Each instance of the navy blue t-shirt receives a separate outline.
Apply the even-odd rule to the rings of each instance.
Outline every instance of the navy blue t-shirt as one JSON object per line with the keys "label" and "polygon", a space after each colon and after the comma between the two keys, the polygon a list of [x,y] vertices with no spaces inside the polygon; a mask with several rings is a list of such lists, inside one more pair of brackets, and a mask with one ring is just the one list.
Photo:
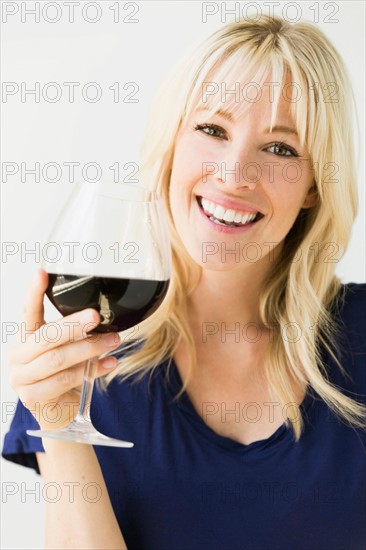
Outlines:
{"label": "navy blue t-shirt", "polygon": [[[295,443],[292,430],[282,425],[269,438],[245,445],[216,433],[207,426],[195,410],[186,392],[178,403],[172,400],[182,386],[179,374],[173,360],[170,366],[170,377],[166,379],[168,360],[157,367],[149,386],[149,374],[138,384],[112,382],[105,397],[95,386],[91,409],[92,420],[98,430],[113,437],[133,441],[135,446],[129,450],[94,446],[99,460],[117,519],[129,550],[360,550],[366,548],[365,498],[366,494],[366,453],[365,430],[355,429],[340,421],[314,390],[309,390],[301,406],[305,422],[305,429],[299,442]],[[335,363],[324,353],[330,380],[347,394],[365,402],[366,386],[366,284],[349,283],[341,287],[346,291],[344,303],[337,315],[341,318],[344,347],[341,362],[353,380],[343,376]],[[19,401],[9,432],[5,436],[2,457],[38,470],[35,452],[44,450],[40,439],[25,435],[26,429],[38,428],[38,424]]]}

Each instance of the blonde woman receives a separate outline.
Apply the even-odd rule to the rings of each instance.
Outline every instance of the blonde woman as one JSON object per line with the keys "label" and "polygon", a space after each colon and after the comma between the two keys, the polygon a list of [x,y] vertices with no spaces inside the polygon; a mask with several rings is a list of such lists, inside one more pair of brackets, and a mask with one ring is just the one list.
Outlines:
{"label": "blonde woman", "polygon": [[[82,490],[75,491],[72,502],[64,490],[58,502],[46,505],[46,548],[120,548],[157,550],[294,549],[360,549],[365,547],[365,338],[366,284],[342,283],[335,274],[336,263],[346,251],[357,210],[357,193],[352,134],[352,92],[342,59],[324,34],[313,25],[262,16],[259,21],[245,20],[225,26],[208,38],[187,62],[169,79],[157,98],[143,146],[142,178],[149,180],[164,198],[169,215],[175,269],[168,294],[158,312],[139,328],[138,339],[121,346],[111,365],[98,365],[98,385],[93,394],[91,416],[97,429],[118,438],[135,441],[134,449],[114,449],[27,437],[25,430],[36,426],[50,427],[34,405],[56,402],[66,411],[57,428],[67,424],[82,378],[82,361],[109,350],[104,342],[69,341],[65,321],[98,322],[98,313],[92,310],[59,320],[63,336],[59,343],[37,343],[34,334],[10,352],[11,384],[21,398],[2,453],[5,458],[35,468],[47,482],[78,487],[93,484],[99,488],[98,498],[88,500]],[[43,301],[48,275],[38,271],[27,295],[23,318],[30,331],[43,322]]]}

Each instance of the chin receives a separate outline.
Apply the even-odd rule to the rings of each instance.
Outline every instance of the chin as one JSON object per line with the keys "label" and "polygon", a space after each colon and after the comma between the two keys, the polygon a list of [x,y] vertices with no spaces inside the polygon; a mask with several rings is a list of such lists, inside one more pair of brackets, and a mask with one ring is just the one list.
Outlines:
{"label": "chin", "polygon": [[215,271],[230,271],[243,265],[244,261],[240,254],[222,254],[220,243],[212,241],[202,242],[202,241],[192,246],[187,243],[183,243],[187,252],[194,262],[202,268],[205,269]]}

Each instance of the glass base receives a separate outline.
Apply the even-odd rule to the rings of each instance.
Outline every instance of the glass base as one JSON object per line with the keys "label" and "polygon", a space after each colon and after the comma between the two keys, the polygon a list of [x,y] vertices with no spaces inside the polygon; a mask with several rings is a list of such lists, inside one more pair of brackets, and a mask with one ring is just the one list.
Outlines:
{"label": "glass base", "polygon": [[135,445],[131,442],[111,438],[102,434],[95,429],[91,422],[84,422],[74,421],[66,427],[58,430],[28,430],[25,432],[29,435],[42,438],[46,437],[60,440],[64,440],[87,444],[96,445],[115,447],[131,448]]}

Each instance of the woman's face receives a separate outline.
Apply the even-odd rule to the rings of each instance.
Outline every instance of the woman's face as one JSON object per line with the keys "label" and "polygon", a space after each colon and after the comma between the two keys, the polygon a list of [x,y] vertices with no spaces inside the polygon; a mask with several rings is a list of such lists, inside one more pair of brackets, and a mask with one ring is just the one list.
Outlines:
{"label": "woman's face", "polygon": [[[308,193],[314,178],[308,151],[300,146],[299,137],[293,132],[295,125],[290,114],[291,105],[285,93],[281,94],[275,126],[272,134],[268,133],[272,106],[269,86],[262,86],[262,97],[239,117],[225,114],[225,107],[209,119],[205,110],[196,110],[181,127],[177,137],[172,168],[170,188],[170,204],[176,228],[190,256],[203,267],[210,269],[224,269],[242,266],[245,260],[253,262],[271,254],[272,249],[282,243],[295,221],[301,208],[307,208],[315,205],[316,195]],[[250,221],[257,212],[261,212],[254,221]]]}

